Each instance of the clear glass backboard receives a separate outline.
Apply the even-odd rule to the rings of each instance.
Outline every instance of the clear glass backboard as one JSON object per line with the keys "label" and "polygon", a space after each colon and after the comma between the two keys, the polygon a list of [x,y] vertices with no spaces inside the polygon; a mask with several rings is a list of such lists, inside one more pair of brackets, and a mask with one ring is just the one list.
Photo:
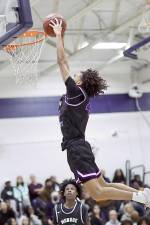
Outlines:
{"label": "clear glass backboard", "polygon": [[14,38],[28,30],[28,29],[32,27],[33,23],[32,18],[30,4],[30,0],[0,0],[0,49],[2,48],[14,40]]}

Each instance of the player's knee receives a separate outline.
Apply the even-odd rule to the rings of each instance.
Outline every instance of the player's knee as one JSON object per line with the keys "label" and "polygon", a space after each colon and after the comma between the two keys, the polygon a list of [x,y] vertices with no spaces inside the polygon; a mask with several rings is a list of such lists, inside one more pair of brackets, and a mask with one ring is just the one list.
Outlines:
{"label": "player's knee", "polygon": [[105,182],[104,187],[111,187],[111,183]]}

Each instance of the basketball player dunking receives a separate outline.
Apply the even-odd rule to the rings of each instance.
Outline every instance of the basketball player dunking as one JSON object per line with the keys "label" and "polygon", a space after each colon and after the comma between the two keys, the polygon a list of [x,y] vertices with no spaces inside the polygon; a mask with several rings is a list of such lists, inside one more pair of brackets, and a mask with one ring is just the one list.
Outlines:
{"label": "basketball player dunking", "polygon": [[79,200],[81,196],[82,190],[79,184],[76,183],[75,180],[69,179],[71,180],[65,180],[61,185],[60,191],[62,196],[62,200],[64,200],[60,203],[55,205],[54,212],[53,221],[54,225],[66,225],[64,224],[73,225],[90,225],[90,222],[87,209]]}
{"label": "basketball player dunking", "polygon": [[106,81],[100,77],[98,71],[90,69],[83,71],[77,73],[74,77],[74,79],[71,78],[68,64],[64,49],[62,34],[62,21],[55,20],[51,21],[49,25],[52,27],[56,35],[57,55],[57,59],[62,77],[64,82],[66,86],[66,93],[61,99],[59,109],[60,116],[59,117],[62,132],[63,136],[62,146],[62,150],[67,150],[67,159],[71,170],[74,174],[76,182],[82,182],[85,189],[90,195],[93,199],[97,201],[108,200],[131,200],[142,203],[147,207],[150,207],[150,189],[145,188],[144,191],[139,191],[135,189],[120,183],[109,183],[105,182],[102,176],[100,171],[95,162],[94,156],[92,152],[90,144],[85,140],[85,132],[88,120],[89,114],[89,98],[96,96],[102,93],[107,87]]}

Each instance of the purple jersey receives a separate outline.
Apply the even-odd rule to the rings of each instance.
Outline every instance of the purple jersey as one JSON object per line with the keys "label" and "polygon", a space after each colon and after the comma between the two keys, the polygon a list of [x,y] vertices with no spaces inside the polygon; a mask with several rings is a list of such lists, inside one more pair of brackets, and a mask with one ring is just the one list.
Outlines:
{"label": "purple jersey", "polygon": [[71,142],[78,139],[84,139],[85,137],[85,132],[89,116],[89,99],[86,93],[81,87],[77,86],[74,80],[70,77],[65,81],[67,92],[65,96],[64,94],[60,100],[59,109],[59,118],[61,129],[63,136],[62,148],[64,151],[70,142]]}

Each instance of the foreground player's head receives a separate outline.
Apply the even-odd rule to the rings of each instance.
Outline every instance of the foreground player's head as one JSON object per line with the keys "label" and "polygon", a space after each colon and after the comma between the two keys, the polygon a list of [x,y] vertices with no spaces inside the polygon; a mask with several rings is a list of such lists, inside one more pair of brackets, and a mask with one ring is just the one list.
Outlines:
{"label": "foreground player's head", "polygon": [[89,69],[80,72],[74,76],[74,79],[77,85],[81,86],[86,92],[89,97],[93,97],[102,93],[104,93],[104,90],[106,90],[108,86],[107,85],[106,81],[101,77],[100,76],[98,71],[90,69]]}
{"label": "foreground player's head", "polygon": [[68,200],[74,200],[78,197],[79,198],[81,198],[82,192],[81,186],[78,184],[77,184],[75,180],[71,179],[67,180],[64,180],[61,185],[60,188],[61,195],[62,197],[65,201]]}

